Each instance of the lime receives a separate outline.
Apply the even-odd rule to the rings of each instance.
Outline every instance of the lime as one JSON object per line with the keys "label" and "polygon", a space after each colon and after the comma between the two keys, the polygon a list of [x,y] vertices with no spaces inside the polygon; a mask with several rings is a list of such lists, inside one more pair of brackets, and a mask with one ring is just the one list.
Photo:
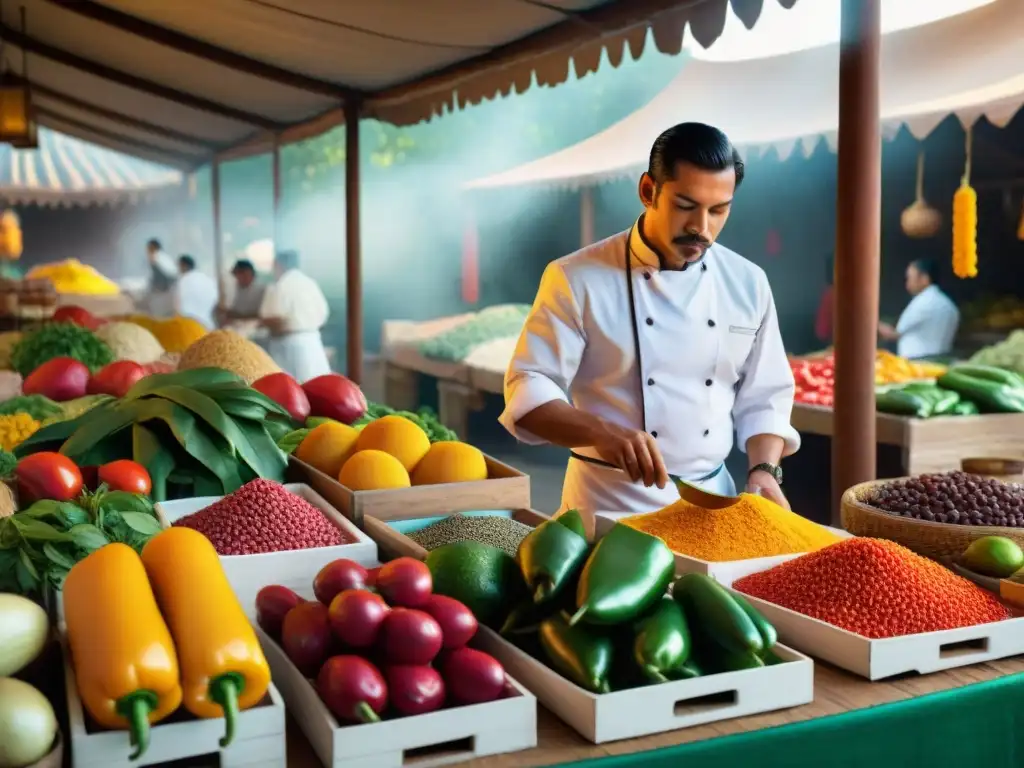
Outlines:
{"label": "lime", "polygon": [[1012,575],[1024,566],[1024,552],[1016,542],[1008,538],[999,536],[988,536],[975,540],[965,551],[962,558],[963,566],[977,573],[998,578],[1006,578]]}

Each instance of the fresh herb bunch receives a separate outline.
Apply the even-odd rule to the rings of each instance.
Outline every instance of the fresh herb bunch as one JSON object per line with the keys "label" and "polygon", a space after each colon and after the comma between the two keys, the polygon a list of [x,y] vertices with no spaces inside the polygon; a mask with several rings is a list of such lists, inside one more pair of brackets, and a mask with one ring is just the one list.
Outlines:
{"label": "fresh herb bunch", "polygon": [[0,415],[13,415],[20,412],[27,414],[36,420],[42,422],[62,414],[63,410],[61,405],[42,395],[34,394],[32,395],[20,395],[0,403]]}
{"label": "fresh herb bunch", "polygon": [[0,592],[13,592],[28,595],[40,595],[48,589],[59,590],[69,570],[89,553],[111,542],[122,542],[139,551],[162,527],[156,515],[153,503],[145,496],[119,491],[110,491],[102,485],[95,493],[85,493],[74,502],[39,501],[9,517],[0,519]]}
{"label": "fresh herb bunch", "polygon": [[89,330],[70,323],[50,323],[24,336],[14,347],[11,354],[11,366],[24,378],[41,365],[56,357],[71,357],[83,363],[93,372],[114,361],[114,356],[111,348]]}

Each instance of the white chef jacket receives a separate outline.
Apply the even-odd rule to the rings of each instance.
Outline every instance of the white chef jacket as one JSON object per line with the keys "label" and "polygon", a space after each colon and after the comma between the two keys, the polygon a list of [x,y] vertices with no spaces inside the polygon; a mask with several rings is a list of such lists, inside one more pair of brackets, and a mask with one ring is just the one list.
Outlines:
{"label": "white chef jacket", "polygon": [[171,317],[175,312],[175,282],[179,276],[176,261],[163,250],[158,250],[155,255],[154,263],[155,268],[170,282],[170,286],[163,290],[155,288],[151,278],[150,287],[147,299],[148,309],[151,315],[160,318]]}
{"label": "white chef jacket", "polygon": [[331,371],[320,333],[320,328],[325,325],[329,316],[329,305],[317,282],[295,268],[286,271],[274,284],[266,288],[259,312],[260,318],[281,317],[287,320],[283,335],[271,338],[268,342],[268,351],[279,366],[301,383]]}
{"label": "white chef jacket", "polygon": [[898,354],[905,358],[916,358],[946,355],[952,350],[960,319],[960,313],[954,302],[937,286],[932,284],[913,297],[899,318],[896,329],[900,336],[897,343]]}
{"label": "white chef jacket", "polygon": [[[521,417],[548,401],[571,399],[575,407],[627,428],[645,429],[656,439],[669,471],[686,479],[701,478],[721,466],[732,449],[734,428],[741,447],[753,435],[768,433],[784,438],[786,456],[798,450],[801,438],[790,423],[795,383],[785,354],[768,279],[760,268],[719,244],[711,247],[701,261],[681,271],[660,270],[658,257],[643,239],[637,226],[555,261],[547,266],[505,378],[505,410],[498,420],[521,442],[538,445],[542,440],[515,425]],[[674,486],[645,488],[618,470],[570,459],[563,488],[562,509],[576,508],[591,514],[600,511],[644,512],[659,509],[679,499]],[[640,358],[635,353],[625,267],[627,237],[629,241]],[[729,494],[734,486],[723,467],[719,481],[707,488]],[[598,457],[593,448],[579,448],[579,455]]]}
{"label": "white chef jacket", "polygon": [[175,312],[179,315],[194,319],[208,329],[215,328],[214,314],[219,298],[218,285],[211,277],[194,269],[179,277],[175,285]]}

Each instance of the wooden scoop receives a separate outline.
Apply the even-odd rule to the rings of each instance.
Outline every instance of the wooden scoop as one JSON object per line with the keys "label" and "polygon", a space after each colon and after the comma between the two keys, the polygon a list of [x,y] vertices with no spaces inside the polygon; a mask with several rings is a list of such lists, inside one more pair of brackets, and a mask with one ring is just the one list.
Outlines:
{"label": "wooden scoop", "polygon": [[723,509],[733,505],[738,501],[738,496],[725,496],[707,491],[674,475],[669,475],[670,479],[676,486],[681,499],[692,505],[711,510]]}

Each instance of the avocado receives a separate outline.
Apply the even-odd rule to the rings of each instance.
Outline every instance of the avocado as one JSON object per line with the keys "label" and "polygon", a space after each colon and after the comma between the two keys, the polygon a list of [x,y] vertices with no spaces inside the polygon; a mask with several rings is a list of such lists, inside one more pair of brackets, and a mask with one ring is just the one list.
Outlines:
{"label": "avocado", "polygon": [[980,574],[998,578],[1008,578],[1024,566],[1024,552],[1016,542],[1006,537],[994,536],[987,536],[975,540],[964,552],[962,558],[962,564],[970,570]]}
{"label": "avocado", "polygon": [[466,540],[438,547],[427,554],[426,563],[432,575],[434,592],[459,600],[471,610],[480,623],[493,628],[501,625],[510,610],[527,596],[526,587],[515,559],[502,550],[479,542]]}

